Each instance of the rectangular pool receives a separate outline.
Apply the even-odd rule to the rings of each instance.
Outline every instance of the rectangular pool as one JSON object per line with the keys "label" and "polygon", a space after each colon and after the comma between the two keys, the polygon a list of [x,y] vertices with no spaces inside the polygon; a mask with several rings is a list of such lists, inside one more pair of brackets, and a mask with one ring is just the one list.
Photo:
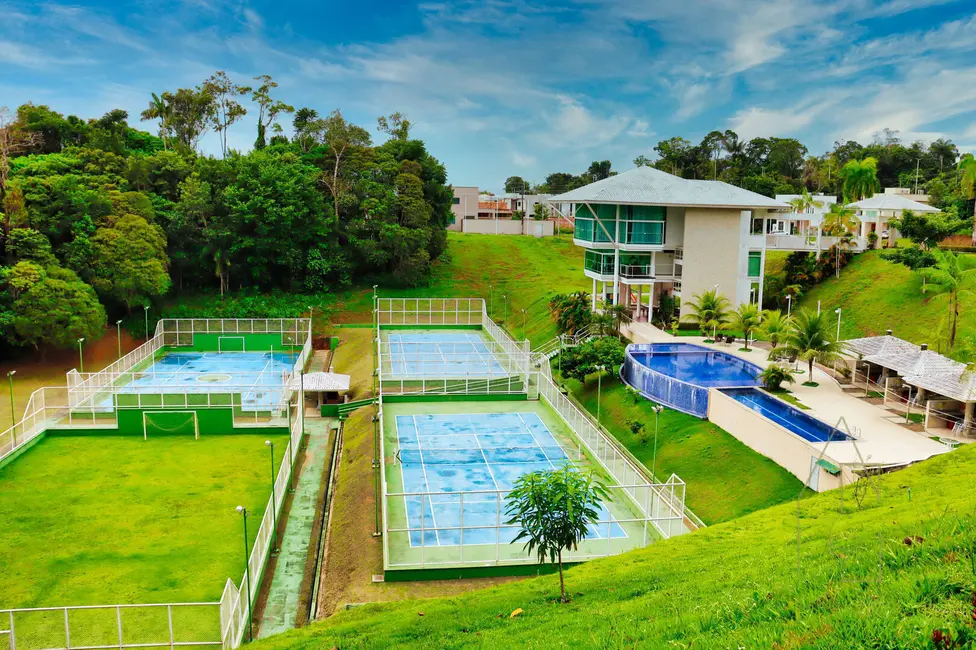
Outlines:
{"label": "rectangular pool", "polygon": [[761,390],[752,388],[743,389],[729,389],[721,391],[738,402],[744,405],[768,419],[810,442],[840,442],[852,440],[849,436],[832,426],[803,412],[789,404]]}
{"label": "rectangular pool", "polygon": [[[532,412],[506,413],[397,415],[395,423],[405,493],[441,493],[426,495],[404,496],[407,518],[410,529],[410,546],[441,546],[462,544],[466,545],[510,543],[518,533],[518,527],[505,526],[505,494],[523,474],[561,467],[568,461],[567,455],[538,415]],[[626,538],[627,534],[604,505],[600,507],[598,518],[603,524],[590,524],[588,539]],[[483,491],[483,493],[465,494],[462,509],[460,496],[449,493]]]}

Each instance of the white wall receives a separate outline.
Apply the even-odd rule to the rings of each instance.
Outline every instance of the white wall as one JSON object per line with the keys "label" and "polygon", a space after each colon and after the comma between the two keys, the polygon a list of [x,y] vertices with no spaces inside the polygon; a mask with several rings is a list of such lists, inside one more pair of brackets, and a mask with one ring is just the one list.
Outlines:
{"label": "white wall", "polygon": [[683,245],[685,229],[685,208],[681,207],[666,207],[666,213],[665,240],[664,245],[667,247]]}
{"label": "white wall", "polygon": [[555,222],[550,220],[545,221],[502,219],[465,219],[461,224],[461,231],[465,233],[486,234],[515,235],[542,236],[553,236]]}
{"label": "white wall", "polygon": [[[810,478],[811,462],[819,457],[820,452],[806,441],[772,422],[713,387],[709,392],[708,420],[729,433],[755,451],[772,460],[806,484]],[[817,491],[823,491],[841,486],[841,475],[834,476],[818,466],[818,473],[813,482],[817,484]]]}

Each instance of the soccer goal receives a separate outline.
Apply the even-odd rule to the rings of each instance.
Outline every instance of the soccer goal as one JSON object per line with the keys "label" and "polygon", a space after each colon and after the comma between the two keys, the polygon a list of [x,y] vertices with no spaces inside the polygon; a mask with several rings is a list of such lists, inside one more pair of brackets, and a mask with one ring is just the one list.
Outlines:
{"label": "soccer goal", "polygon": [[217,340],[218,342],[218,352],[245,352],[245,338],[238,336],[219,336]]}
{"label": "soccer goal", "polygon": [[199,439],[199,430],[198,415],[195,410],[167,410],[163,411],[143,411],[143,418],[144,440],[148,440],[149,435],[157,436],[168,435],[193,435],[195,439]]}

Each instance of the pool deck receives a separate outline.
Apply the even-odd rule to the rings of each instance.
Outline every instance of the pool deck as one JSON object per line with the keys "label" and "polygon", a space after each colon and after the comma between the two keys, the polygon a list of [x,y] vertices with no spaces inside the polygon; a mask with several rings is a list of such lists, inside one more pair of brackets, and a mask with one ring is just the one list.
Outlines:
{"label": "pool deck", "polygon": [[[843,417],[849,428],[859,434],[856,444],[850,442],[808,443],[816,450],[825,450],[825,455],[840,463],[861,463],[893,465],[913,463],[949,451],[946,446],[929,438],[930,433],[913,431],[903,425],[905,418],[847,393],[833,377],[815,366],[813,379],[819,386],[805,386],[801,383],[808,380],[805,370],[788,389],[798,401],[809,408],[806,413],[835,426]],[[740,357],[764,368],[772,363],[767,358],[767,349],[755,348],[748,352],[740,352],[741,342],[733,344],[720,344],[706,343],[704,337],[674,337],[645,323],[636,323],[632,331],[641,342],[682,342],[691,343]]]}

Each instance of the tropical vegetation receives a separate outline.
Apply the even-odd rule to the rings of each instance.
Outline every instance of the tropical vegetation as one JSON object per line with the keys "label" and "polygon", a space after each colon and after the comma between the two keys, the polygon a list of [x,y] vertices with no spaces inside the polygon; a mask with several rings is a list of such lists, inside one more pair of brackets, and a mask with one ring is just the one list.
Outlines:
{"label": "tropical vegetation", "polygon": [[800,309],[793,317],[791,327],[784,338],[783,345],[775,349],[771,357],[796,359],[808,363],[808,383],[813,381],[813,369],[814,363],[825,365],[834,363],[841,360],[844,351],[843,344],[830,335],[825,313],[816,314],[806,309]]}
{"label": "tropical vegetation", "polygon": [[950,349],[955,345],[960,311],[960,303],[973,295],[973,280],[976,280],[976,266],[973,262],[973,258],[959,255],[951,251],[944,251],[937,249],[931,252],[935,261],[934,265],[921,269],[919,273],[929,281],[929,286],[937,293],[944,294],[947,298],[947,315],[948,345]]}
{"label": "tropical vegetation", "polygon": [[764,368],[758,377],[764,387],[773,392],[778,391],[782,388],[782,384],[787,383],[791,384],[795,382],[794,371],[788,366],[776,363],[773,363]]}
{"label": "tropical vegetation", "polygon": [[758,305],[751,303],[742,303],[737,310],[731,313],[731,318],[729,322],[729,327],[743,332],[744,346],[745,351],[749,351],[749,343],[752,333],[760,328],[762,320],[762,313]]}
{"label": "tropical vegetation", "polygon": [[[720,294],[716,288],[694,295],[692,300],[685,303],[689,310],[681,319],[695,323],[703,334],[714,336],[719,330],[725,330],[730,325],[729,301],[726,297]],[[705,340],[710,343],[710,338]]]}

